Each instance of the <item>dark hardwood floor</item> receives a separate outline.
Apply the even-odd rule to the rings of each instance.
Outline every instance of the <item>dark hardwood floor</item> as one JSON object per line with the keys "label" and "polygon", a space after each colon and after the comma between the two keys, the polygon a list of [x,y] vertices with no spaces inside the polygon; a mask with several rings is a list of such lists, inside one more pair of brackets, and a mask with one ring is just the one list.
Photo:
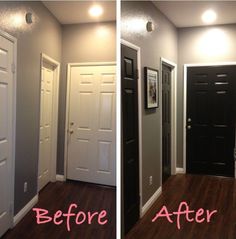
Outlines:
{"label": "dark hardwood floor", "polygon": [[90,212],[105,210],[107,211],[107,216],[108,222],[104,225],[100,225],[97,223],[89,225],[87,224],[89,223],[78,225],[71,223],[71,230],[69,233],[66,228],[66,223],[64,219],[63,224],[57,226],[51,223],[36,225],[36,212],[31,211],[20,221],[14,229],[8,231],[3,237],[3,239],[52,239],[103,239],[116,239],[116,193],[114,188],[100,186],[92,184],[70,181],[65,182],[67,183],[57,182],[48,184],[41,192],[39,196],[39,201],[35,207],[48,210],[51,217],[58,209],[66,213],[70,204],[74,203],[78,205],[78,209],[72,209],[75,213],[81,210],[85,212],[92,211]]}
{"label": "dark hardwood floor", "polygon": [[[125,239],[236,239],[236,180],[232,178],[215,177],[211,176],[185,175],[178,175],[176,176],[171,176],[163,186],[161,195],[147,213],[126,236]],[[153,224],[151,220],[161,208],[165,204],[169,212],[177,211],[181,201],[185,201],[189,204],[190,210],[196,210],[200,208],[219,211],[212,217],[211,223],[202,222],[204,223],[188,222],[181,217],[181,230],[177,229],[175,221],[172,223],[168,222],[166,218],[158,218]]]}

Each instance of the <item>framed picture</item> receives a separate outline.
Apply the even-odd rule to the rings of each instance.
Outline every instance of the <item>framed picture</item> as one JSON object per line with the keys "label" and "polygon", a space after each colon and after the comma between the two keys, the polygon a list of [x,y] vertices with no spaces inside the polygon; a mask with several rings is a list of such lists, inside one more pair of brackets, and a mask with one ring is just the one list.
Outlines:
{"label": "framed picture", "polygon": [[159,77],[158,70],[147,67],[144,67],[145,85],[145,89],[146,93],[145,94],[145,108],[147,109],[158,108],[159,106]]}

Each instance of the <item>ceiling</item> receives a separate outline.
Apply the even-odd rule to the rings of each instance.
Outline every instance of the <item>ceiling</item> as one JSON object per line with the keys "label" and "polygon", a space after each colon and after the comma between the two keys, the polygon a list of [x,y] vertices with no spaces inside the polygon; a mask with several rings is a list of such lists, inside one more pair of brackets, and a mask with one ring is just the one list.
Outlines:
{"label": "ceiling", "polygon": [[201,17],[202,13],[208,9],[213,9],[217,14],[217,18],[214,24],[227,24],[236,23],[236,1],[153,1],[153,2],[161,12],[165,14],[173,24],[177,27],[185,27],[202,26],[207,25],[202,22]]}
{"label": "ceiling", "polygon": [[[116,2],[114,1],[43,1],[43,3],[49,10],[57,19],[61,24],[67,24],[86,23],[90,22],[107,21],[112,21],[116,20]],[[88,13],[89,8],[94,4],[99,5],[103,8],[104,11],[102,16],[96,18],[92,18]]]}

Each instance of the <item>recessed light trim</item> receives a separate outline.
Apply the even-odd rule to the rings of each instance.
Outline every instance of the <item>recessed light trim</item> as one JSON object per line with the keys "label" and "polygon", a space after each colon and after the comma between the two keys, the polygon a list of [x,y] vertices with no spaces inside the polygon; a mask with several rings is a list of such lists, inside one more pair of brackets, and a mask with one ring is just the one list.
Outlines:
{"label": "recessed light trim", "polygon": [[98,17],[102,15],[103,13],[103,8],[101,6],[97,5],[93,5],[89,10],[89,12],[90,16],[94,17]]}
{"label": "recessed light trim", "polygon": [[212,23],[216,20],[217,16],[216,12],[214,10],[210,9],[206,10],[202,15],[202,21],[207,24],[211,24]]}

